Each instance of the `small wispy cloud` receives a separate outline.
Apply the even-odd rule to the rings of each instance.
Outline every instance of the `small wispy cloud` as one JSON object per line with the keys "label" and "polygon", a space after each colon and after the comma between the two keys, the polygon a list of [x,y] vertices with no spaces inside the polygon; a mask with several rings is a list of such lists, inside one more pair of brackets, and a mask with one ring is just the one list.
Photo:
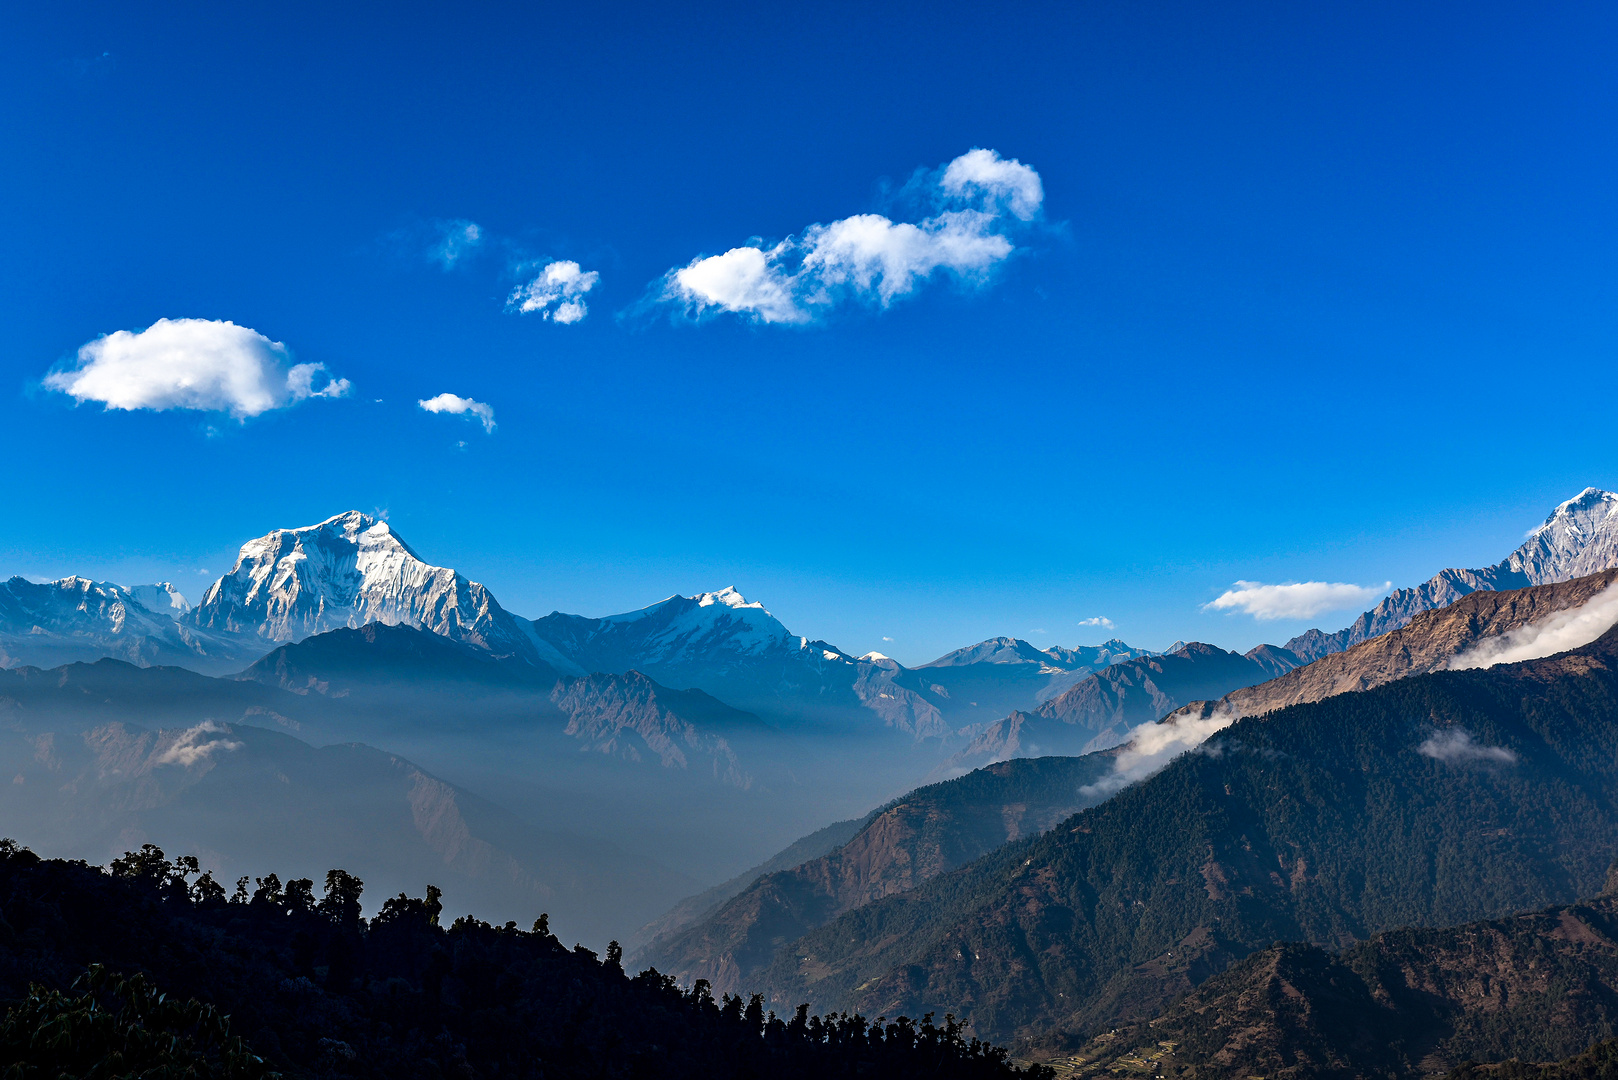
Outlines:
{"label": "small wispy cloud", "polygon": [[483,230],[477,223],[464,219],[436,221],[433,226],[437,236],[427,250],[428,261],[435,262],[446,272],[451,270],[481,247],[485,239]]}
{"label": "small wispy cloud", "polygon": [[578,322],[584,318],[588,310],[583,298],[599,281],[599,271],[583,271],[578,261],[556,260],[545,264],[533,279],[515,289],[507,301],[507,309],[523,313],[541,313],[544,318],[564,325]]}
{"label": "small wispy cloud", "polygon": [[1115,624],[1111,619],[1103,616],[1097,616],[1078,621],[1077,625],[1081,627],[1095,627],[1105,629],[1109,631],[1115,629]]}
{"label": "small wispy cloud", "polygon": [[1223,709],[1216,709],[1210,715],[1202,716],[1192,712],[1177,713],[1160,721],[1142,723],[1132,729],[1126,742],[1114,760],[1112,770],[1096,782],[1080,789],[1085,796],[1109,796],[1128,785],[1152,775],[1181,755],[1199,746],[1214,734],[1235,722],[1240,717]]}
{"label": "small wispy cloud", "polygon": [[653,288],[652,301],[678,307],[695,320],[726,312],[756,323],[803,325],[847,300],[885,308],[942,271],[965,283],[981,285],[1016,249],[1009,235],[1035,221],[1045,198],[1039,173],[1018,161],[1004,159],[993,149],[972,149],[933,173],[922,187],[935,212],[917,222],[896,222],[881,214],[860,214],[826,224],[814,224],[773,246],[742,246],[671,269]]}
{"label": "small wispy cloud", "polygon": [[49,373],[43,379],[44,386],[71,395],[77,402],[101,402],[107,409],[160,411],[174,409],[226,412],[240,420],[313,398],[342,398],[352,390],[348,380],[326,377],[322,363],[295,364],[289,348],[253,330],[224,320],[161,319],[141,332],[117,331],[81,346],[73,366]]}
{"label": "small wispy cloud", "polygon": [[880,639],[886,642],[892,642],[893,638],[888,636],[884,636]]}
{"label": "small wispy cloud", "polygon": [[1484,668],[1546,657],[1591,643],[1618,623],[1618,583],[1613,583],[1579,607],[1556,613],[1537,623],[1519,627],[1493,638],[1486,639],[1451,660],[1449,668],[1453,670]]}
{"label": "small wispy cloud", "polygon": [[1218,610],[1242,611],[1260,620],[1288,618],[1307,619],[1325,612],[1363,606],[1378,598],[1391,589],[1391,581],[1379,587],[1315,581],[1269,585],[1259,582],[1240,580],[1231,588],[1203,607]]}
{"label": "small wispy cloud", "polygon": [[1418,746],[1418,753],[1448,764],[1514,764],[1518,759],[1517,754],[1509,748],[1477,744],[1471,733],[1459,728],[1451,728],[1434,734]]}
{"label": "small wispy cloud", "polygon": [[430,413],[441,414],[460,415],[480,420],[487,433],[492,433],[496,426],[493,408],[489,405],[466,397],[462,397],[449,393],[442,393],[431,398],[419,400],[418,407]]}
{"label": "small wispy cloud", "polygon": [[177,764],[188,768],[209,757],[217,751],[236,751],[244,745],[240,742],[222,738],[212,738],[208,736],[227,734],[228,730],[211,720],[207,720],[180,733],[175,739],[155,760],[155,764]]}

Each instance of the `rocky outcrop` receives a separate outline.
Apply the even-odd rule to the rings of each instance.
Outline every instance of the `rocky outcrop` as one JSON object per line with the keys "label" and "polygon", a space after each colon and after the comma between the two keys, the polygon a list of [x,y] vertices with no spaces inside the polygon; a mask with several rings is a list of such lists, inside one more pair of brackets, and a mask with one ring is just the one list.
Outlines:
{"label": "rocky outcrop", "polygon": [[566,734],[578,741],[581,750],[639,761],[649,758],[668,768],[706,772],[723,783],[744,789],[750,786],[753,778],[744,771],[729,738],[737,733],[765,733],[769,730],[753,715],[735,710],[699,690],[671,690],[633,670],[625,675],[596,675],[559,682],[549,697],[567,718]]}

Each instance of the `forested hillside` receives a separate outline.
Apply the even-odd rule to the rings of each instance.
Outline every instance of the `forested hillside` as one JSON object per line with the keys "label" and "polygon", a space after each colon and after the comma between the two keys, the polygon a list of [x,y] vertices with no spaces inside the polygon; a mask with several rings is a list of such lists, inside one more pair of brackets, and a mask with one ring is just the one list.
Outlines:
{"label": "forested hillside", "polygon": [[[1575,1055],[1618,1029],[1618,897],[1608,896],[1511,918],[1436,929],[1405,929],[1379,934],[1337,956],[1314,945],[1284,944],[1262,950],[1214,978],[1151,1022],[1100,1035],[1070,1059],[1082,1075],[1102,1074],[1118,1064],[1150,1057],[1164,1072],[1189,1077],[1430,1075],[1469,1062],[1554,1061]],[[1477,1076],[1540,1076],[1505,1068],[1475,1071]]]}

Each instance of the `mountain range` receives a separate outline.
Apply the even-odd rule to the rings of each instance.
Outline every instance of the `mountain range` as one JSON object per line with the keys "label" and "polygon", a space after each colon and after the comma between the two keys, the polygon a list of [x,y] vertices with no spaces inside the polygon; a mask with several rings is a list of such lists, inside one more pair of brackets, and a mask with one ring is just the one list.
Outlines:
{"label": "mountain range", "polygon": [[[1617,497],[1591,489],[1558,507],[1524,545],[1493,568],[1445,571],[1418,589],[1397,592],[1346,630],[1235,653],[1196,641],[1156,654],[1117,641],[1067,650],[996,637],[914,668],[800,636],[734,589],[673,597],[622,616],[521,618],[479,584],[420,558],[385,522],[356,512],[248,542],[234,566],[192,606],[171,587],[12,580],[1,587],[0,813],[50,853],[102,861],[146,841],[196,853],[227,875],[271,863],[313,877],[341,864],[390,891],[438,882],[454,909],[529,918],[546,909],[579,936],[634,938],[641,961],[724,992],[762,991],[776,1007],[964,1015],[976,1033],[1082,1068],[1152,1068],[1171,1059],[1148,1035],[1172,1030],[1205,1072],[1228,1060],[1235,1076],[1337,1068],[1404,1075],[1452,1065],[1472,1047],[1556,1057],[1583,1046],[1458,1035],[1451,1013],[1362,1013],[1415,1033],[1394,1057],[1377,1057],[1301,1015],[1253,1010],[1279,992],[1360,994],[1381,1009],[1417,983],[1327,952],[1560,905],[1597,894],[1618,851],[1618,636]],[[1243,1058],[1242,1041],[1289,1049]]]}

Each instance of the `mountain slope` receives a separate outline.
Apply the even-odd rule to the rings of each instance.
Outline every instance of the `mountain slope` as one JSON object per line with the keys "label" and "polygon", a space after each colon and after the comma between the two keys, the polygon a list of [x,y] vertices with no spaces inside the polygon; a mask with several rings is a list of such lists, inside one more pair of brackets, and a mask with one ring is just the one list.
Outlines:
{"label": "mountain slope", "polygon": [[1121,744],[1135,726],[1157,721],[1187,703],[1265,681],[1298,666],[1297,658],[1273,646],[1260,646],[1245,656],[1202,643],[1191,643],[1167,654],[1146,656],[1116,663],[1087,677],[1031,712],[1015,712],[981,731],[966,748],[953,757],[941,771],[957,773],[997,760],[1038,755],[1082,755]]}
{"label": "mountain slope", "polygon": [[1599,889],[1618,837],[1618,632],[1562,657],[1485,670],[1437,673],[1237,722],[1155,775],[1026,844],[1014,844],[913,890],[852,911],[783,950],[762,981],[772,997],[875,1012],[946,1010],[969,1016],[980,1035],[1042,1037],[1054,1029],[1079,1033],[1154,1014],[1163,1003],[1249,952],[1281,939],[1344,944],[1391,926],[1448,924],[1571,900]]}
{"label": "mountain slope", "polygon": [[568,718],[566,734],[579,741],[582,750],[639,761],[654,758],[666,768],[687,769],[695,767],[723,783],[745,789],[753,783],[732,745],[737,739],[767,739],[774,731],[753,715],[732,708],[699,690],[672,690],[633,670],[624,675],[596,675],[557,682],[549,697]]}
{"label": "mountain slope", "polygon": [[875,815],[835,822],[797,840],[767,860],[728,880],[682,900],[667,912],[643,927],[625,943],[626,950],[638,951],[648,943],[670,937],[708,915],[763,876],[779,871],[788,870],[833,851],[848,841]]}
{"label": "mountain slope", "polygon": [[1087,758],[1049,758],[1003,762],[952,781],[921,788],[873,814],[851,839],[827,854],[762,877],[695,924],[649,944],[638,959],[687,982],[703,977],[719,992],[739,992],[750,987],[781,946],[849,910],[908,889],[1007,843],[1042,831],[1100,797],[1085,797],[1080,790],[1107,772],[1111,758],[1097,755]]}
{"label": "mountain slope", "polygon": [[1307,661],[1338,652],[1406,625],[1417,614],[1449,605],[1461,597],[1480,590],[1511,590],[1583,577],[1618,566],[1618,494],[1589,488],[1558,506],[1516,551],[1494,566],[1472,570],[1446,569],[1419,587],[1397,590],[1347,628],[1330,635],[1314,628],[1287,642],[1286,648]]}

